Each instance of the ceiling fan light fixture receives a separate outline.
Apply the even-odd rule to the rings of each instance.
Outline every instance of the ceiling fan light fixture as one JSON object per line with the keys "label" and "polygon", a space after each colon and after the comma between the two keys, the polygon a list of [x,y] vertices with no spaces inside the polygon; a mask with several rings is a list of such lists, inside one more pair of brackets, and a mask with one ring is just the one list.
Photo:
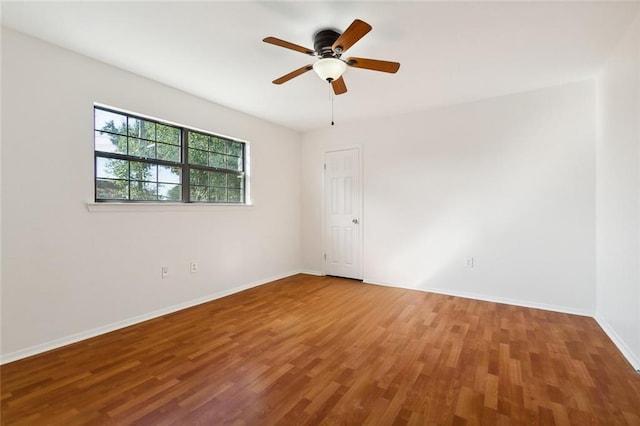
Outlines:
{"label": "ceiling fan light fixture", "polygon": [[330,81],[335,81],[340,78],[346,69],[348,65],[343,61],[336,58],[322,58],[317,61],[313,64],[313,68],[317,74],[322,80],[332,82]]}

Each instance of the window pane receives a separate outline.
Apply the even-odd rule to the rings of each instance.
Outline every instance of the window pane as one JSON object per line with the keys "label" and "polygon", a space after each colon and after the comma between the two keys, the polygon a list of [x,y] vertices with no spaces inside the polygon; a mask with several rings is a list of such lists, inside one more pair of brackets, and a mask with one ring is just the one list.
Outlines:
{"label": "window pane", "polygon": [[182,197],[182,185],[160,184],[158,186],[158,199],[165,201],[181,201]]}
{"label": "window pane", "polygon": [[145,158],[156,158],[156,144],[153,142],[145,140],[129,138],[128,145],[128,155],[133,156]]}
{"label": "window pane", "polygon": [[242,157],[242,144],[240,143],[234,142],[230,142],[228,145],[228,154],[238,157]]}
{"label": "window pane", "polygon": [[211,144],[209,150],[215,152],[223,154],[226,153],[226,144],[224,140],[216,137],[212,137],[211,140]]}
{"label": "window pane", "polygon": [[204,134],[196,132],[190,132],[188,137],[189,141],[189,147],[191,148],[203,150],[208,150],[210,136]]}
{"label": "window pane", "polygon": [[116,133],[126,135],[126,116],[112,112],[106,111],[101,109],[95,108],[94,111],[95,129],[100,130],[107,131],[111,133]]}
{"label": "window pane", "polygon": [[148,181],[153,182],[157,181],[157,166],[153,164],[131,161],[130,164],[130,179],[136,181]]}
{"label": "window pane", "polygon": [[163,144],[164,143],[157,143],[157,158],[162,160],[176,162],[181,162],[181,151],[179,146]]}
{"label": "window pane", "polygon": [[155,141],[156,139],[156,123],[154,122],[143,121],[142,132],[141,136],[139,137]]}
{"label": "window pane", "polygon": [[216,202],[227,202],[227,189],[225,188],[211,188],[211,200],[209,201]]}
{"label": "window pane", "polygon": [[225,158],[227,156],[219,154],[215,153],[210,153],[209,156],[209,166],[219,168],[225,168],[225,163],[226,165]]}
{"label": "window pane", "polygon": [[129,118],[129,136],[133,136],[139,138],[155,141],[156,139],[156,123],[155,123],[137,118]]}
{"label": "window pane", "polygon": [[239,203],[237,202],[242,202],[242,191],[239,189],[229,189],[228,192],[228,201],[230,202],[234,202]]}
{"label": "window pane", "polygon": [[190,184],[195,185],[201,185],[206,186],[208,183],[208,176],[209,172],[207,171],[195,169],[190,169],[189,175],[190,177]]}
{"label": "window pane", "polygon": [[227,173],[217,172],[211,172],[210,175],[210,184],[211,186],[220,187],[226,187],[227,185]]}
{"label": "window pane", "polygon": [[156,137],[155,127],[155,123],[131,117],[128,117],[128,135],[133,137],[142,138],[155,141]]}
{"label": "window pane", "polygon": [[175,145],[180,145],[180,129],[178,128],[157,123],[156,126],[156,138],[158,142],[162,142]]}
{"label": "window pane", "polygon": [[208,187],[204,186],[191,186],[190,191],[190,200],[194,202],[197,202],[208,201]]}
{"label": "window pane", "polygon": [[239,158],[231,156],[227,156],[226,161],[226,168],[232,170],[242,171],[243,169],[243,163],[242,158]]}
{"label": "window pane", "polygon": [[230,174],[228,178],[228,185],[226,185],[230,188],[241,188],[243,187],[244,177],[239,175],[232,175]]}
{"label": "window pane", "polygon": [[176,184],[181,183],[181,167],[173,167],[157,165],[158,175],[158,182],[169,183],[174,183]]}
{"label": "window pane", "polygon": [[137,119],[132,117],[128,117],[127,124],[127,135],[136,137],[138,135],[140,127],[140,120]]}
{"label": "window pane", "polygon": [[96,179],[96,199],[116,199],[123,200],[128,199],[128,181],[109,179]]}
{"label": "window pane", "polygon": [[207,155],[208,155],[206,151],[197,150],[193,149],[189,149],[189,163],[198,165],[207,166],[207,162],[208,160]]}
{"label": "window pane", "polygon": [[117,135],[96,131],[94,140],[95,142],[95,150],[103,152],[110,152],[126,154],[127,148],[127,139],[125,136]]}
{"label": "window pane", "polygon": [[117,152],[117,145],[111,142],[113,137],[118,138],[118,136],[112,135],[107,133],[96,131],[94,137],[95,147],[95,151],[108,152]]}
{"label": "window pane", "polygon": [[97,157],[96,160],[96,177],[101,178],[112,178],[127,179],[129,175],[128,168],[128,161],[124,160],[112,159]]}
{"label": "window pane", "polygon": [[131,181],[130,184],[130,188],[131,200],[142,200],[144,201],[157,200],[157,184],[153,182],[149,182]]}

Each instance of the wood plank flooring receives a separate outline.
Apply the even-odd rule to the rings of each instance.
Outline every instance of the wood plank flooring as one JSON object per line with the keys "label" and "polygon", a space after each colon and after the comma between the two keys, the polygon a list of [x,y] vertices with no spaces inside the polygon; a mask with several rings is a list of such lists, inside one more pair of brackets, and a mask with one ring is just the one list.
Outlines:
{"label": "wood plank flooring", "polygon": [[337,278],[297,275],[202,305],[0,367],[2,425],[128,425],[253,425],[288,424],[355,425],[640,425],[640,378],[592,318],[400,289],[375,286]]}

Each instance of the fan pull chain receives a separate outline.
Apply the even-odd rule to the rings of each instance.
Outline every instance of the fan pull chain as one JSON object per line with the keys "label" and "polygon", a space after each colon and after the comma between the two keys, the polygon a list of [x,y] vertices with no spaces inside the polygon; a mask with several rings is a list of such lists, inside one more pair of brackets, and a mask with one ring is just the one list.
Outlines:
{"label": "fan pull chain", "polygon": [[333,89],[331,84],[329,84],[330,92],[331,111],[331,124],[333,127],[334,123],[334,94]]}

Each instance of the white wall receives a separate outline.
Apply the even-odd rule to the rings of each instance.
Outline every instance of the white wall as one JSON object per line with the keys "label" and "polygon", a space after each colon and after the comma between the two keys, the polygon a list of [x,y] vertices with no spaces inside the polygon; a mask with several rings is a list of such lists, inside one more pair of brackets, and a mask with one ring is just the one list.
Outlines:
{"label": "white wall", "polygon": [[[300,271],[300,232],[299,135],[293,132],[9,30],[2,30],[2,358],[4,362],[191,303]],[[251,184],[254,206],[144,211],[88,212],[86,202],[93,200],[93,102],[98,102],[182,124],[247,140],[251,148]],[[199,262],[198,274],[189,274],[188,267],[191,260]],[[160,265],[169,266],[169,279],[160,280]]]}
{"label": "white wall", "polygon": [[[334,146],[362,145],[363,149],[364,210],[361,223],[364,237],[363,269],[365,281],[441,292],[593,315],[595,308],[595,90],[593,81],[573,84],[392,118],[317,130],[303,135],[302,161],[303,223],[303,270],[322,272],[322,152]],[[466,257],[475,257],[475,268],[465,267]]]}
{"label": "white wall", "polygon": [[640,182],[640,15],[611,55],[598,80],[597,90],[598,104],[597,180],[597,319],[634,365],[636,369],[640,369]]}

